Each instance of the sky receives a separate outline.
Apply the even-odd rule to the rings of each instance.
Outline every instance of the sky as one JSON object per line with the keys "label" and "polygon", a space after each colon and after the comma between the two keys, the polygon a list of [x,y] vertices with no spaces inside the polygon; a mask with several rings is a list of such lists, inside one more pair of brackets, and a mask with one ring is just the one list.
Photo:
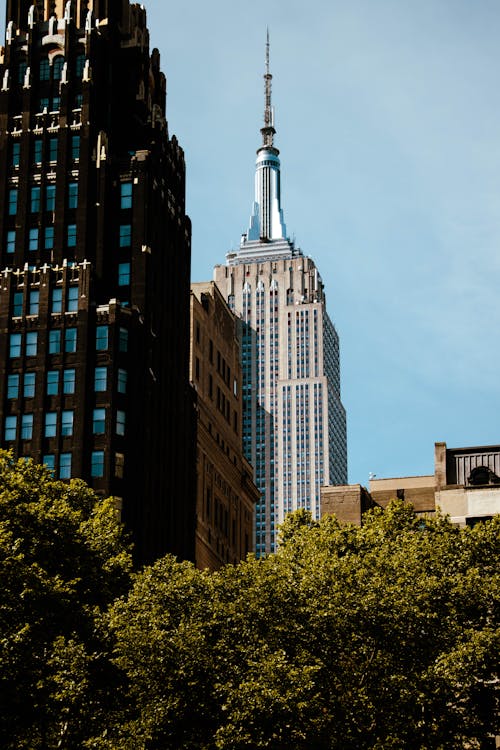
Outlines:
{"label": "sky", "polygon": [[145,0],[152,45],[159,48],[168,83],[167,114],[170,135],[175,133],[185,151],[187,170],[187,209],[192,221],[192,281],[208,280],[248,226],[253,196],[254,163],[263,119],[263,80],[266,30],[269,26],[276,130],[282,170],[282,203],[288,232],[305,254],[313,257],[325,284],[328,310],[340,336],[342,400],[347,411],[349,482],[367,485],[370,472],[380,477],[431,474],[434,469],[434,441],[446,441],[449,447],[500,444],[500,100],[498,83],[500,64],[500,3],[496,0],[314,0],[192,1]]}

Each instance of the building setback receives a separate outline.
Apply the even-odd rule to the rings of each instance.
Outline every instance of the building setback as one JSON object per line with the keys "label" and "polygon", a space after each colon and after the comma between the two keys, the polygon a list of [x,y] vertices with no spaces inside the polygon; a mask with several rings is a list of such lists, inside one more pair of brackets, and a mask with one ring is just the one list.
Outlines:
{"label": "building setback", "polygon": [[215,570],[227,563],[237,563],[253,550],[253,529],[254,507],[260,496],[252,480],[252,468],[243,455],[241,429],[242,419],[241,378],[238,341],[236,335],[236,322],[214,282],[194,283],[191,288],[191,379],[196,392],[197,414],[197,511],[195,560],[197,568]]}
{"label": "building setback", "polygon": [[337,333],[328,315],[323,284],[316,265],[287,237],[281,204],[279,151],[274,145],[274,115],[271,103],[271,75],[269,71],[269,44],[268,40],[265,80],[265,112],[261,146],[256,153],[255,198],[249,229],[243,236],[238,250],[228,253],[225,265],[215,266],[214,278],[231,309],[239,317],[243,382],[243,437],[245,453],[255,470],[255,482],[262,496],[256,510],[256,554],[260,555],[275,550],[277,526],[288,512],[301,508],[309,509],[317,519],[320,515],[320,487],[324,484],[344,484],[347,480],[346,420],[340,394],[339,342]]}
{"label": "building setback", "polygon": [[7,0],[6,46],[0,68],[0,362],[0,403],[3,446],[50,466],[58,478],[82,477],[99,493],[120,498],[124,520],[132,532],[138,562],[149,562],[168,551],[194,560],[194,411],[188,377],[189,340],[190,221],[185,213],[185,168],[183,152],[174,136],[169,138],[165,109],[166,85],[157,49],[150,53],[144,6],[123,0],[41,1],[34,3]]}

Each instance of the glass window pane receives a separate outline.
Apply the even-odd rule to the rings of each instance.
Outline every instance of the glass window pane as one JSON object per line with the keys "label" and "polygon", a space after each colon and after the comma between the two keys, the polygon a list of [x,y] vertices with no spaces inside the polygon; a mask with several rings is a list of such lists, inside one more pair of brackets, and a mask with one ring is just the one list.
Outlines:
{"label": "glass window pane", "polygon": [[123,369],[120,368],[118,371],[118,392],[124,394],[126,393],[127,385],[127,371]]}
{"label": "glass window pane", "polygon": [[16,215],[17,211],[17,207],[18,191],[17,189],[10,189],[8,195],[8,214],[12,216],[12,215]]}
{"label": "glass window pane", "polygon": [[58,138],[56,137],[51,137],[49,140],[49,159],[52,163],[53,162],[57,161],[58,145]]}
{"label": "glass window pane", "polygon": [[125,286],[130,284],[130,263],[128,262],[118,264],[118,286]]}
{"label": "glass window pane", "polygon": [[120,247],[129,247],[131,244],[131,227],[130,223],[125,225],[120,225],[120,230],[119,243]]}
{"label": "glass window pane", "polygon": [[55,211],[55,205],[56,185],[47,185],[46,190],[46,203],[45,207],[47,211]]}
{"label": "glass window pane", "polygon": [[70,368],[64,370],[63,377],[63,390],[64,394],[73,394],[75,391],[75,369]]}
{"label": "glass window pane", "polygon": [[61,349],[61,329],[54,329],[49,331],[49,354],[56,354],[60,353]]}
{"label": "glass window pane", "polygon": [[33,432],[33,414],[23,414],[21,422],[21,440],[31,440]]}
{"label": "glass window pane", "polygon": [[121,185],[121,209],[128,209],[132,207],[132,191],[133,189],[132,182],[122,182]]}
{"label": "glass window pane", "polygon": [[94,388],[96,392],[101,392],[106,391],[107,387],[107,367],[95,367],[95,373]]}
{"label": "glass window pane", "polygon": [[12,144],[11,153],[11,166],[16,167],[18,167],[20,162],[20,142],[15,142]]}
{"label": "glass window pane", "polygon": [[93,434],[105,434],[105,421],[106,413],[104,408],[96,408],[93,412]]}
{"label": "glass window pane", "polygon": [[39,311],[39,290],[31,290],[29,296],[29,315],[38,315]]}
{"label": "glass window pane", "polygon": [[16,439],[17,431],[17,416],[8,416],[5,418],[5,422],[4,439],[7,441],[12,441]]}
{"label": "glass window pane", "polygon": [[21,338],[21,334],[10,334],[10,348],[9,353],[11,358],[20,357],[21,355],[21,344],[22,340]]}
{"label": "glass window pane", "polygon": [[62,313],[62,287],[57,287],[52,290],[52,298],[51,313]]}
{"label": "glass window pane", "polygon": [[71,224],[67,226],[67,247],[75,247],[76,245],[77,232],[76,229],[76,224]]}
{"label": "glass window pane", "polygon": [[77,348],[77,328],[67,328],[65,331],[65,352],[72,353],[76,352]]}
{"label": "glass window pane", "polygon": [[124,410],[117,410],[116,425],[116,431],[117,435],[124,436],[125,434],[125,426],[126,416]]}
{"label": "glass window pane", "polygon": [[47,373],[47,395],[57,395],[59,390],[59,371],[55,370],[49,370]]}
{"label": "glass window pane", "polygon": [[61,453],[59,459],[59,479],[70,479],[71,477],[72,453]]}
{"label": "glass window pane", "polygon": [[30,200],[30,204],[31,212],[40,212],[40,204],[41,188],[38,186],[32,186],[31,189]]}
{"label": "glass window pane", "polygon": [[95,478],[100,478],[104,476],[104,451],[93,451],[91,458],[91,476]]}
{"label": "glass window pane", "polygon": [[32,372],[26,372],[24,375],[24,398],[33,398],[35,395],[36,373]]}
{"label": "glass window pane", "polygon": [[7,232],[6,243],[6,249],[7,253],[14,253],[15,249],[16,234],[15,230],[8,230]]}
{"label": "glass window pane", "polygon": [[39,228],[29,228],[29,240],[28,247],[29,251],[34,251],[38,250],[39,234]]}
{"label": "glass window pane", "polygon": [[19,384],[20,378],[19,374],[8,374],[7,391],[7,399],[17,399],[19,394]]}
{"label": "glass window pane", "polygon": [[68,183],[68,209],[76,209],[78,204],[78,183],[74,182]]}
{"label": "glass window pane", "polygon": [[20,292],[15,292],[13,296],[13,317],[21,317],[23,313],[23,308],[24,294],[21,290]]}
{"label": "glass window pane", "polygon": [[128,330],[121,327],[119,330],[119,351],[126,353],[128,350]]}
{"label": "glass window pane", "polygon": [[28,332],[26,335],[26,356],[36,356],[37,352],[37,344],[38,332]]}
{"label": "glass window pane", "polygon": [[45,416],[45,426],[44,433],[45,437],[55,437],[57,428],[57,412],[47,412]]}
{"label": "glass window pane", "polygon": [[47,467],[53,474],[55,467],[55,456],[52,454],[46,454],[48,455],[44,455],[42,459],[42,463],[47,466]]}
{"label": "glass window pane", "polygon": [[78,285],[68,287],[68,291],[67,312],[73,312],[78,310],[78,299],[79,297],[78,292]]}
{"label": "glass window pane", "polygon": [[100,351],[108,349],[108,326],[104,325],[99,325],[96,329],[96,350]]}
{"label": "glass window pane", "polygon": [[53,249],[54,245],[54,226],[46,226],[44,232],[44,249],[49,250]]}
{"label": "glass window pane", "polygon": [[73,410],[64,410],[62,413],[61,430],[61,434],[64,436],[71,436],[73,433]]}
{"label": "glass window pane", "polygon": [[79,159],[80,153],[80,136],[76,135],[74,135],[73,137],[72,135],[71,145],[71,149],[72,159],[75,160]]}

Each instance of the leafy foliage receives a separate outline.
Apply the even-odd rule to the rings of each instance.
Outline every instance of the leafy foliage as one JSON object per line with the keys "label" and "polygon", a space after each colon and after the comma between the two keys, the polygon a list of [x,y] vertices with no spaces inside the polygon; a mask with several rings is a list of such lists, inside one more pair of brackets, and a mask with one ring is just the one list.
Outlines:
{"label": "leafy foliage", "polygon": [[88,738],[103,731],[114,701],[113,689],[120,675],[106,654],[106,635],[102,628],[102,614],[116,597],[126,591],[130,581],[131,558],[118,523],[112,500],[99,500],[83,482],[74,480],[69,485],[54,481],[46,468],[21,460],[14,462],[10,453],[0,452],[0,704],[2,708],[0,723],[0,746],[12,750],[60,747],[84,747]]}

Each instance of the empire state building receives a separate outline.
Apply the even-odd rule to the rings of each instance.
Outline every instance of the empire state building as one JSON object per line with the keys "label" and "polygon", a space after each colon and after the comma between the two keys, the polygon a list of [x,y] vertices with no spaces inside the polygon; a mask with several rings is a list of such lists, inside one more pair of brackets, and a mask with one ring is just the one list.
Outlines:
{"label": "empire state building", "polygon": [[255,469],[255,482],[261,493],[261,499],[256,508],[256,552],[258,556],[275,550],[277,527],[289,512],[302,508],[309,510],[316,519],[320,513],[320,486],[347,483],[346,417],[340,394],[339,338],[327,312],[324,285],[314,261],[303,253],[287,235],[281,204],[281,193],[279,152],[274,143],[274,113],[271,101],[271,80],[268,38],[266,52],[264,125],[261,129],[262,144],[257,151],[254,202],[248,230],[242,237],[239,249],[228,253],[225,264],[216,266],[214,276],[231,309],[240,320],[243,415],[243,442],[245,454]]}

